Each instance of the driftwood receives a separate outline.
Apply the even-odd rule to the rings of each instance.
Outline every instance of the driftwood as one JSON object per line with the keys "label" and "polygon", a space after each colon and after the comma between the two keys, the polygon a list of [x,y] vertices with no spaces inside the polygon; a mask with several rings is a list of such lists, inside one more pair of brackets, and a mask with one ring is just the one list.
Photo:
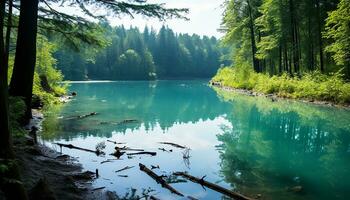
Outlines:
{"label": "driftwood", "polygon": [[126,153],[119,150],[116,150],[115,152],[110,155],[112,155],[118,158],[118,159],[123,155]]}
{"label": "driftwood", "polygon": [[64,147],[71,149],[75,149],[84,151],[94,153],[97,155],[105,154],[104,153],[104,152],[96,150],[92,150],[79,147],[75,146],[71,144],[54,143],[53,143],[54,144],[59,145],[61,148]]}
{"label": "driftwood", "polygon": [[115,171],[116,173],[126,170],[133,168],[135,166],[127,166],[119,170]]}
{"label": "driftwood", "polygon": [[140,170],[143,171],[156,181],[159,184],[161,184],[161,186],[167,189],[173,193],[178,195],[181,196],[185,196],[179,192],[171,186],[164,180],[162,176],[159,176],[156,174],[151,170],[144,165],[140,163],[139,164]]}
{"label": "driftwood", "polygon": [[159,198],[152,196],[150,196],[150,200],[161,200]]}
{"label": "driftwood", "polygon": [[91,190],[94,191],[105,189],[107,187],[98,187],[100,188],[95,188]]}
{"label": "driftwood", "polygon": [[173,150],[171,150],[173,149],[167,150],[164,148],[157,148],[160,150],[164,152],[173,152]]}
{"label": "driftwood", "polygon": [[203,176],[201,179],[190,175],[184,172],[177,172],[173,175],[181,176],[191,181],[207,187],[221,193],[230,197],[234,199],[241,200],[253,200],[253,198],[250,198],[238,193],[222,187],[213,183],[205,181]]}
{"label": "driftwood", "polygon": [[125,143],[119,143],[115,141],[109,140],[106,141],[109,142],[110,142],[114,144],[127,144]]}
{"label": "driftwood", "polygon": [[131,123],[138,123],[139,121],[140,120],[132,119],[124,119],[126,120],[119,121],[115,122],[117,121],[103,121],[99,123],[102,125],[109,125],[107,124],[114,125],[121,125]]}
{"label": "driftwood", "polygon": [[160,144],[163,144],[170,145],[177,148],[185,149],[186,147],[175,143],[167,142],[160,142]]}
{"label": "driftwood", "polygon": [[140,122],[138,120],[134,119],[126,119],[124,120],[123,120],[119,122],[118,121],[118,125],[122,124],[131,123],[135,123]]}
{"label": "driftwood", "polygon": [[115,161],[116,160],[122,160],[120,159],[108,159],[99,163],[102,164]]}
{"label": "driftwood", "polygon": [[138,151],[142,152],[145,150],[141,149],[134,149],[124,146],[125,147],[120,147],[116,146],[115,149],[121,151]]}
{"label": "driftwood", "polygon": [[161,200],[159,198],[152,196],[150,196],[150,200]]}
{"label": "driftwood", "polygon": [[156,156],[157,153],[155,152],[150,152],[142,151],[144,152],[131,153],[127,153],[128,156],[133,155],[147,155]]}
{"label": "driftwood", "polygon": [[77,119],[83,119],[89,117],[94,116],[98,114],[97,112],[91,112],[91,113],[83,115],[76,116],[72,117],[66,118],[66,120]]}
{"label": "driftwood", "polygon": [[191,196],[187,196],[188,199],[193,200],[199,200],[196,198]]}

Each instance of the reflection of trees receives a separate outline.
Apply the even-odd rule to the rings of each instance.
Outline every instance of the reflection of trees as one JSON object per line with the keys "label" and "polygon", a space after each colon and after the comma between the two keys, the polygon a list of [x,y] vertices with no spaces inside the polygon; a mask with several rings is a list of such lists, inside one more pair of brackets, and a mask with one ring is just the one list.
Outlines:
{"label": "reflection of trees", "polygon": [[[65,105],[58,115],[71,116],[77,111],[76,115],[83,114],[94,111],[100,113],[100,115],[82,120],[72,120],[68,121],[63,119],[57,123],[57,116],[46,120],[54,120],[58,125],[59,131],[56,131],[60,137],[67,139],[71,137],[76,137],[78,133],[82,136],[92,135],[110,137],[112,131],[124,132],[127,130],[134,130],[144,126],[146,130],[153,130],[158,124],[164,131],[176,124],[181,123],[194,123],[200,120],[212,120],[219,116],[224,114],[229,107],[228,103],[219,103],[218,98],[213,90],[205,85],[205,81],[192,82],[194,81],[175,81],[145,82],[141,81],[139,82],[123,82],[104,84],[77,84],[73,85],[72,90],[78,91],[77,100]],[[101,125],[101,121],[117,122],[126,119],[136,119],[141,122],[122,125],[109,124]],[[109,102],[105,105],[101,100]]]}
{"label": "reflection of trees", "polygon": [[224,127],[224,133],[218,136],[218,140],[222,142],[220,148],[222,172],[226,181],[231,183],[242,191],[253,194],[261,193],[268,197],[267,199],[305,199],[305,196],[299,196],[290,192],[286,192],[286,188],[298,185],[303,186],[308,199],[346,199],[350,194],[347,190],[350,186],[348,182],[350,178],[350,160],[349,156],[350,134],[350,113],[347,111],[283,101],[273,103],[266,98],[250,97],[228,93],[218,90],[219,95],[226,101],[230,101],[232,105],[232,114],[227,117],[234,127]]}

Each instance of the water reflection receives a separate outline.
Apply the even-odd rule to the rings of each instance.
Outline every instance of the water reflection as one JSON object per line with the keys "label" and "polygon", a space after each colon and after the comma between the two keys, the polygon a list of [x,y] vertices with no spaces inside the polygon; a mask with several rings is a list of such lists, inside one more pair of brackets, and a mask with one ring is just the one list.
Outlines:
{"label": "water reflection", "polygon": [[[98,140],[109,138],[127,143],[133,147],[153,149],[158,152],[157,158],[142,160],[118,160],[120,167],[136,165],[142,161],[151,165],[159,164],[164,172],[187,171],[198,177],[208,175],[208,180],[253,196],[261,194],[263,199],[349,199],[350,173],[350,111],[289,101],[272,102],[268,98],[239,95],[208,87],[205,81],[159,81],[157,82],[127,82],[79,84],[72,84],[71,89],[79,93],[74,101],[59,108],[51,109],[44,124],[45,132],[43,139],[47,141],[67,141],[90,148],[95,146]],[[115,177],[107,184],[115,184],[109,188],[121,194],[121,187],[130,188],[137,184],[136,190],[140,191],[151,186],[157,191],[163,190],[148,180],[136,169],[131,170],[128,180],[118,179],[112,172],[115,163],[105,163],[102,170],[106,177]],[[189,195],[203,199],[218,199],[224,197],[210,190],[203,190],[201,186],[180,181],[174,184],[177,189]],[[159,151],[159,141],[168,141],[177,142],[191,147],[190,159],[183,161],[183,152],[175,151],[171,153]],[[94,169],[101,166],[91,161],[90,157],[78,152],[68,152],[80,156],[80,160],[87,169]],[[96,116],[80,120],[65,120],[69,116],[77,116],[97,111]],[[167,195],[167,190],[160,194],[167,199],[177,199]],[[126,119],[135,119],[134,123],[118,123]],[[98,184],[103,185],[103,180],[98,180]]]}
{"label": "water reflection", "polygon": [[[214,91],[210,88],[206,86],[206,81],[200,81],[196,82],[190,81],[184,81],[176,83],[172,81],[148,82],[141,82],[125,82],[103,83],[79,84],[73,84],[71,90],[78,91],[78,95],[76,99],[69,104],[65,105],[65,109],[59,111],[63,119],[57,119],[57,112],[53,112],[51,120],[55,121],[59,124],[65,124],[62,126],[58,126],[59,131],[54,130],[55,134],[52,134],[54,138],[60,137],[67,139],[73,137],[77,137],[76,132],[80,133],[78,137],[85,137],[91,135],[109,137],[111,136],[112,131],[122,132],[124,133],[128,130],[136,130],[143,126],[147,132],[158,126],[165,132],[175,124],[194,123],[200,121],[213,120],[217,117],[225,114],[229,107],[229,103],[220,103]],[[99,113],[97,117],[80,120],[65,120],[65,117],[82,115],[90,112],[95,112]],[[136,119],[141,123],[131,123],[119,125],[114,124],[126,119]],[[60,131],[62,135],[56,135]]]}
{"label": "water reflection", "polygon": [[240,190],[248,193],[263,194],[269,199],[276,199],[276,195],[281,199],[348,199],[350,195],[349,187],[350,171],[349,167],[350,161],[349,153],[350,139],[349,124],[350,126],[349,112],[342,110],[283,101],[274,103],[265,98],[256,98],[230,94],[221,90],[217,90],[218,94],[224,100],[232,103],[231,113],[228,117],[233,126],[223,128],[224,133],[217,136],[223,144],[219,146],[222,170],[226,181],[234,184]]}

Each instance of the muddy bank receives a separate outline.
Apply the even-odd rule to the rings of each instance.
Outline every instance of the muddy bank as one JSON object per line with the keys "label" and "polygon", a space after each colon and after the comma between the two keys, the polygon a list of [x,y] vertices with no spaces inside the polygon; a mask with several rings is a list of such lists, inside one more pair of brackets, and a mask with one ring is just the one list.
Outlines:
{"label": "muddy bank", "polygon": [[337,104],[333,102],[327,101],[312,100],[306,99],[296,99],[284,97],[280,96],[276,94],[266,94],[246,89],[239,89],[226,86],[222,85],[221,82],[216,82],[210,81],[209,84],[210,86],[220,88],[220,89],[245,95],[252,96],[259,96],[266,97],[271,99],[271,101],[286,100],[291,100],[298,101],[306,103],[311,103],[311,104],[328,106],[333,107],[337,107],[346,109],[350,109],[350,104]]}

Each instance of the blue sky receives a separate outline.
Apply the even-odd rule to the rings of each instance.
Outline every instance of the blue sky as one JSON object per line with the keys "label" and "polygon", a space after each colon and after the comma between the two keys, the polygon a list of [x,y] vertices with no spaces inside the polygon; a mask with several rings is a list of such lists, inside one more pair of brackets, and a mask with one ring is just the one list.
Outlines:
{"label": "blue sky", "polygon": [[220,27],[223,11],[222,4],[225,0],[149,0],[148,3],[166,3],[166,7],[177,8],[190,8],[190,13],[186,16],[191,19],[188,21],[176,19],[170,20],[165,21],[167,22],[161,22],[155,19],[146,19],[140,16],[138,16],[133,19],[126,16],[119,18],[110,19],[112,25],[116,25],[123,24],[127,27],[131,25],[136,26],[143,29],[145,25],[151,26],[158,30],[163,24],[167,25],[171,28],[176,32],[180,33],[195,33],[200,35],[204,35],[220,37],[223,35],[216,30]]}

